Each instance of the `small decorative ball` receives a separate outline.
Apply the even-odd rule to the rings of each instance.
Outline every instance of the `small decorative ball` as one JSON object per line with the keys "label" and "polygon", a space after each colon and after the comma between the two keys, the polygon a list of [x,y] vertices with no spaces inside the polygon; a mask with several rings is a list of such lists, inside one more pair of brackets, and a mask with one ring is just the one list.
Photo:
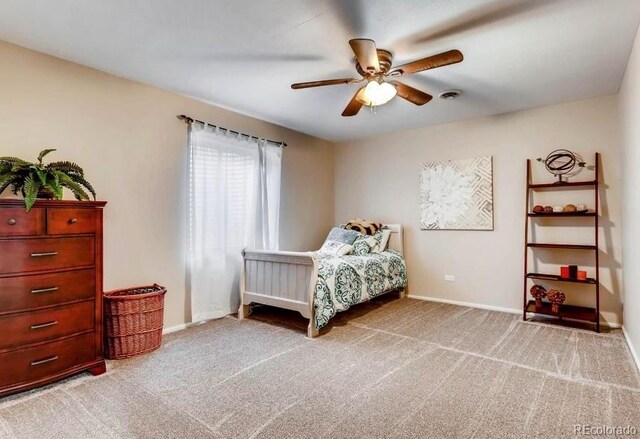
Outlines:
{"label": "small decorative ball", "polygon": [[547,298],[552,304],[551,309],[553,313],[559,313],[560,305],[566,300],[565,294],[558,290],[549,290],[547,293]]}
{"label": "small decorative ball", "polygon": [[549,206],[545,206],[544,208],[544,212],[547,213],[552,213],[553,211],[553,207]]}
{"label": "small decorative ball", "polygon": [[563,207],[558,205],[554,206],[553,205],[552,211],[555,213],[559,213],[563,212]]}
{"label": "small decorative ball", "polygon": [[538,213],[544,212],[544,207],[540,205],[537,205],[533,207],[533,212]]}
{"label": "small decorative ball", "polygon": [[542,299],[547,295],[547,291],[546,290],[543,286],[539,285],[536,284],[531,287],[530,292],[532,296],[535,300],[535,306],[537,307],[541,307],[542,305]]}
{"label": "small decorative ball", "polygon": [[566,212],[575,212],[577,211],[577,207],[575,205],[571,204],[568,204],[564,206],[563,211]]}
{"label": "small decorative ball", "polygon": [[586,205],[584,204],[579,204],[576,206],[576,210],[579,211],[586,211],[587,209]]}

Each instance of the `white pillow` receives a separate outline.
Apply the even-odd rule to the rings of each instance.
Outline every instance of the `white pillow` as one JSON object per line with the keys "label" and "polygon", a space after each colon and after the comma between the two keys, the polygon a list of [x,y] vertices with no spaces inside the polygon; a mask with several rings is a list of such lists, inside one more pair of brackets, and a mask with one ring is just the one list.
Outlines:
{"label": "white pillow", "polygon": [[338,241],[328,240],[324,242],[324,243],[319,252],[326,255],[341,256],[348,254],[352,251],[353,247],[352,245],[340,242]]}
{"label": "white pillow", "polygon": [[376,247],[371,250],[371,252],[375,252],[379,253],[385,251],[387,248],[388,243],[390,236],[391,230],[387,228],[383,228],[379,233],[381,232],[382,236],[380,241]]}

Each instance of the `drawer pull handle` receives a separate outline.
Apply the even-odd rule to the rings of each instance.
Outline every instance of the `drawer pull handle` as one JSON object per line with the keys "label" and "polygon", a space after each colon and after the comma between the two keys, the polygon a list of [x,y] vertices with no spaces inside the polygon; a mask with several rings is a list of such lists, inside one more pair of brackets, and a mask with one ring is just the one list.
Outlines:
{"label": "drawer pull handle", "polygon": [[37,294],[49,292],[53,292],[58,291],[59,288],[57,287],[51,287],[47,288],[37,289],[30,290],[31,294]]}
{"label": "drawer pull handle", "polygon": [[13,226],[17,223],[16,219],[12,218],[7,221],[7,223],[8,225]]}
{"label": "drawer pull handle", "polygon": [[68,220],[69,225],[70,224],[74,224],[78,222],[78,219],[76,218],[72,218]]}
{"label": "drawer pull handle", "polygon": [[29,329],[34,330],[46,328],[54,326],[58,324],[58,321],[50,321],[52,322],[48,322],[40,324],[31,325]]}
{"label": "drawer pull handle", "polygon": [[36,366],[55,361],[58,359],[58,356],[54,356],[41,360],[33,361],[31,362],[31,366]]}
{"label": "drawer pull handle", "polygon": [[58,255],[58,252],[54,251],[55,252],[50,252],[32,253],[29,255],[32,257],[45,257],[54,256]]}

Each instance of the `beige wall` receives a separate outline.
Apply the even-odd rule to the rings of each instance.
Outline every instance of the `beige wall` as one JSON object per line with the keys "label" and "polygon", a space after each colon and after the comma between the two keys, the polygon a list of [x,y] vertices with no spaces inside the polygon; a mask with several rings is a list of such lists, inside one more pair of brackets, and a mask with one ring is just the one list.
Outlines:
{"label": "beige wall", "polygon": [[620,91],[621,115],[623,139],[622,143],[623,171],[623,201],[624,205],[623,226],[624,250],[623,248],[624,282],[625,291],[624,298],[624,324],[629,342],[636,354],[636,363],[640,354],[640,211],[640,200],[638,191],[640,187],[640,30],[637,35]]}
{"label": "beige wall", "polygon": [[[601,192],[603,220],[599,235],[601,240],[602,313],[605,321],[612,323],[621,322],[620,287],[621,244],[620,239],[621,202],[617,96],[610,96],[457,123],[442,125],[338,144],[336,148],[336,223],[356,216],[406,225],[405,243],[410,294],[518,310],[522,310],[523,240],[525,200],[525,159],[544,156],[553,149],[564,147],[581,153],[592,164],[595,151],[602,152],[604,188]],[[494,177],[494,231],[423,231],[419,230],[418,185],[421,163],[484,156],[493,155]],[[536,230],[538,242],[592,243],[593,228],[573,227],[589,223],[589,219],[538,220],[562,226]],[[566,252],[563,260],[559,253],[537,251],[539,270],[555,268],[554,263],[572,262],[588,267],[590,260],[580,253]],[[548,194],[539,203],[586,202],[593,208],[593,202],[585,191],[560,194],[564,199],[555,198],[559,194]],[[563,284],[574,303],[594,304],[594,298],[587,286],[579,289]],[[532,166],[538,178],[551,178],[536,161]],[[443,277],[448,274],[455,275],[455,282],[446,282]],[[427,106],[415,111],[435,111]]]}
{"label": "beige wall", "polygon": [[183,113],[204,120],[269,138],[283,140],[289,145],[284,154],[281,215],[281,248],[295,250],[318,248],[333,222],[333,144],[200,102],[5,43],[0,42],[0,153],[34,159],[40,149],[51,146],[60,149],[50,158],[76,161],[83,166],[100,199],[108,201],[105,216],[105,290],[156,282],[168,286],[165,325],[174,326],[190,320],[189,302],[185,294],[185,279],[186,125],[175,117]]}
{"label": "beige wall", "polygon": [[[181,113],[289,143],[284,159],[281,223],[281,248],[295,250],[318,248],[331,225],[358,216],[405,224],[411,294],[520,310],[524,197],[524,160],[542,155],[557,147],[567,147],[584,154],[588,160],[596,150],[603,154],[605,188],[602,192],[604,220],[600,233],[602,253],[603,316],[611,324],[621,320],[620,174],[617,97],[613,96],[398,133],[370,139],[345,142],[335,148],[331,143],[174,94],[0,42],[0,129],[3,154],[33,157],[44,147],[59,147],[53,158],[75,160],[84,166],[101,199],[107,200],[105,250],[105,289],[157,282],[168,285],[166,325],[171,326],[190,321],[189,302],[184,291],[186,179],[186,126],[174,117]],[[492,155],[494,157],[495,232],[420,231],[418,225],[418,179],[421,162]],[[538,231],[539,241],[589,242],[588,228],[559,227]],[[590,303],[584,290],[569,290],[573,301]],[[539,253],[541,269],[557,261],[551,253]],[[568,260],[587,266],[587,260],[568,252]],[[539,164],[533,163],[539,178],[547,177]],[[454,274],[456,282],[444,282],[444,274]],[[589,201],[576,194],[575,202]],[[638,99],[627,99],[629,109]],[[626,205],[632,204],[630,191]]]}

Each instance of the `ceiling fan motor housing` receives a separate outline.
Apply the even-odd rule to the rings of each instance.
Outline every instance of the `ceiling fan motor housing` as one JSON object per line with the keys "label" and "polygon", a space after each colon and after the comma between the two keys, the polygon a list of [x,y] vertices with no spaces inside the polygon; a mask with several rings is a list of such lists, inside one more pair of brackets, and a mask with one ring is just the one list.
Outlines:
{"label": "ceiling fan motor housing", "polygon": [[[377,51],[378,59],[380,70],[379,74],[383,75],[387,73],[391,67],[392,63],[393,56],[391,52],[383,49],[376,49]],[[360,64],[356,58],[355,63],[355,67],[359,74],[364,77],[371,76],[375,74],[374,72],[365,71]]]}

